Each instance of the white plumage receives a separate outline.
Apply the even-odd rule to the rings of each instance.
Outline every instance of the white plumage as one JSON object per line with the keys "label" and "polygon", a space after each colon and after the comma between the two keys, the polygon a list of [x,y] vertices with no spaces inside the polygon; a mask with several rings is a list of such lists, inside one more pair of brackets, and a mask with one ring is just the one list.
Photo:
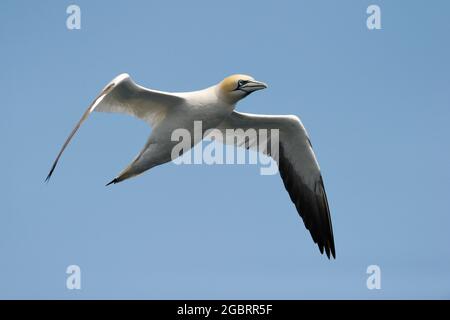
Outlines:
{"label": "white plumage", "polygon": [[[92,112],[113,112],[129,114],[145,121],[152,127],[152,132],[144,147],[131,163],[114,179],[108,185],[136,176],[155,166],[171,161],[171,152],[176,143],[170,138],[173,131],[180,128],[186,129],[193,133],[195,121],[201,121],[203,130],[219,129],[225,135],[231,131],[225,129],[279,129],[279,152],[265,148],[264,153],[274,158],[277,162],[286,188],[306,226],[322,253],[325,251],[328,257],[335,256],[334,240],[329,209],[319,166],[306,131],[298,117],[294,116],[276,116],[247,114],[234,111],[237,102],[255,91],[266,88],[265,84],[245,75],[234,75],[226,78],[218,84],[200,91],[177,93],[162,92],[145,88],[134,83],[127,74],[122,74],[110,82],[88,108],[67,139],[52,166],[46,180],[49,180],[64,150],[80,126]],[[258,140],[245,143],[245,147],[257,150]],[[192,141],[192,147],[199,141]],[[236,139],[226,139],[225,143]]]}

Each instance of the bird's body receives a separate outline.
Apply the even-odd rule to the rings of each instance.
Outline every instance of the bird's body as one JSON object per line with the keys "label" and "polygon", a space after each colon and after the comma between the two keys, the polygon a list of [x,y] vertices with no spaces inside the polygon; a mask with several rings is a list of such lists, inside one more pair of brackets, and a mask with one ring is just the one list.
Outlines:
{"label": "bird's body", "polygon": [[[329,210],[320,170],[305,129],[297,116],[274,116],[245,114],[234,111],[237,102],[255,91],[266,88],[265,84],[244,75],[232,75],[218,84],[199,91],[174,93],[165,92],[148,89],[135,84],[127,74],[122,74],[109,83],[89,107],[64,144],[54,163],[46,180],[50,178],[64,150],[80,126],[93,111],[125,113],[146,121],[152,128],[152,132],[144,147],[132,162],[115,178],[109,184],[117,183],[140,174],[151,168],[173,160],[172,150],[178,142],[172,139],[172,133],[178,129],[185,129],[194,137],[199,136],[194,133],[194,122],[201,122],[203,131],[201,136],[210,129],[218,129],[226,135],[230,133],[227,129],[278,129],[280,144],[277,150],[266,149],[262,151],[277,161],[286,189],[320,250],[335,256],[334,241]],[[246,141],[245,147],[259,150],[257,141]],[[190,147],[202,140],[193,138]],[[236,141],[233,139],[222,142]]]}

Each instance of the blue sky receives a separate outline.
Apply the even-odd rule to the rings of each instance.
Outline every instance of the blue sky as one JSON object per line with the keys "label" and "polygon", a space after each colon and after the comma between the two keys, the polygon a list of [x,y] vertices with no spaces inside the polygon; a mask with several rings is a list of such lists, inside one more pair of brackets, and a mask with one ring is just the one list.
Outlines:
{"label": "blue sky", "polygon": [[[0,119],[3,175],[0,184],[0,298],[131,298],[135,299],[176,298],[333,299],[450,298],[450,204],[447,196],[450,188],[450,125],[450,41],[450,3],[443,1],[205,1],[40,1],[4,1],[0,1],[0,18],[2,115]],[[145,123],[123,115],[94,114],[84,125],[64,155],[52,180],[47,184],[42,183],[59,148],[81,114],[106,83],[124,71],[138,83],[151,88],[170,91],[191,91],[209,86],[234,73],[247,73],[269,84],[269,89],[254,94],[238,105],[240,111],[269,114],[297,114],[309,132],[322,169],[331,209],[338,258],[332,262],[320,255],[277,176],[261,176],[256,165],[163,165],[137,178],[108,188],[104,187],[141,149],[150,130]],[[66,290],[66,267],[76,263],[82,270],[82,290]],[[381,7],[382,30],[369,31],[366,26],[366,8],[372,3]],[[81,30],[66,29],[66,7],[74,2],[81,7]],[[373,264],[381,266],[381,290],[366,289],[366,267]]]}

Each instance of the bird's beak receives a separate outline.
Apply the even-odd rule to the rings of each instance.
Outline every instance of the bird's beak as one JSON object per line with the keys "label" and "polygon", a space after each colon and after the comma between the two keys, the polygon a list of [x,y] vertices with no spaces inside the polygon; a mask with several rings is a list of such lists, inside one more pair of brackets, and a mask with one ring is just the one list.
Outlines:
{"label": "bird's beak", "polygon": [[267,86],[265,83],[254,80],[250,80],[239,88],[239,89],[249,93],[267,88]]}

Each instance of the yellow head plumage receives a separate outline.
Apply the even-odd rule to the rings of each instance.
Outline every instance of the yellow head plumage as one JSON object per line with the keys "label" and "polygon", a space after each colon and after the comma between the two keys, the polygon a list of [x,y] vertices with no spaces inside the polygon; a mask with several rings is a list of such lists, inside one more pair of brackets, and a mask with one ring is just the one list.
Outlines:
{"label": "yellow head plumage", "polygon": [[226,101],[233,104],[255,91],[263,89],[268,86],[262,82],[257,81],[252,77],[247,75],[239,74],[235,74],[227,77],[219,83],[218,87],[219,95]]}
{"label": "yellow head plumage", "polygon": [[238,82],[241,80],[247,81],[250,80],[254,80],[253,77],[247,75],[239,74],[235,74],[225,78],[220,84],[220,90],[224,92],[231,92],[235,90],[238,86]]}

